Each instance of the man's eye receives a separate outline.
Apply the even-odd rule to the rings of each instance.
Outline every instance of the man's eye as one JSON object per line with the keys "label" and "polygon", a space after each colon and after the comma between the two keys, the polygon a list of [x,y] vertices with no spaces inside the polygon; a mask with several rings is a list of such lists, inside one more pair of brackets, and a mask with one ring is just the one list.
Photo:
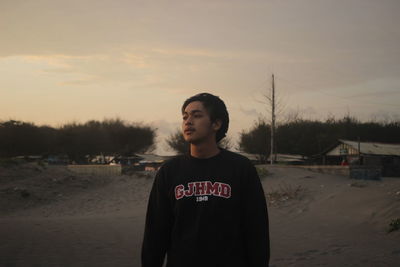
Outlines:
{"label": "man's eye", "polygon": [[185,116],[181,119],[186,120],[187,118],[187,116]]}

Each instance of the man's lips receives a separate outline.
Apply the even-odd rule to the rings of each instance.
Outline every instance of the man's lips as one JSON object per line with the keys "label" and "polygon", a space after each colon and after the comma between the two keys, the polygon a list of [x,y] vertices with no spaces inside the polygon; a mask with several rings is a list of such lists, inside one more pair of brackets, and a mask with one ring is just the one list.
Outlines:
{"label": "man's lips", "polygon": [[187,133],[185,134],[191,133],[195,131],[194,129],[190,128],[191,129],[186,129],[185,128],[184,133]]}

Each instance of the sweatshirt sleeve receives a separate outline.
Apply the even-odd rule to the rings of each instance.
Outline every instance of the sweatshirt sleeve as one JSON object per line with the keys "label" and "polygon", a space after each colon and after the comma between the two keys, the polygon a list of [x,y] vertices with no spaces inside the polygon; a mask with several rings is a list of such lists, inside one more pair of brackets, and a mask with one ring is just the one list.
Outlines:
{"label": "sweatshirt sleeve", "polygon": [[172,226],[173,218],[171,206],[168,196],[168,191],[165,184],[165,172],[163,166],[158,172],[155,178],[150,194],[147,211],[142,249],[142,267],[162,267],[167,250],[170,243],[171,230]]}
{"label": "sweatshirt sleeve", "polygon": [[242,212],[244,236],[244,242],[246,257],[249,263],[248,267],[267,267],[269,262],[270,254],[269,226],[267,206],[264,192],[256,168],[249,162],[249,166],[247,174],[243,182],[243,187],[242,185],[243,193]]}

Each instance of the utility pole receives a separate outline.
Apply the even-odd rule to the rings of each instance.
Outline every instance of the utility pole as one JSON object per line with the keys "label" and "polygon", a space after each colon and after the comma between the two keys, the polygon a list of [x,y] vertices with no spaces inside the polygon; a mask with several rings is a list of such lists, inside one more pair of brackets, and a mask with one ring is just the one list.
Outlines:
{"label": "utility pole", "polygon": [[361,162],[361,155],[360,148],[361,148],[360,145],[361,147],[360,142],[360,138],[358,135],[358,165],[362,165]]}
{"label": "utility pole", "polygon": [[272,74],[272,78],[271,103],[271,141],[270,159],[270,163],[272,166],[275,159],[274,154],[274,144],[275,122],[275,89],[274,78],[274,74]]}

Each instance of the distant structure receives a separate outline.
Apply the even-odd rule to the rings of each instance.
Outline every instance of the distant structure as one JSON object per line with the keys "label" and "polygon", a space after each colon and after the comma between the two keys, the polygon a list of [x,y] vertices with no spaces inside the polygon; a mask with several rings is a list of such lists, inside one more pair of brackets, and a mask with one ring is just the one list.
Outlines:
{"label": "distant structure", "polygon": [[150,171],[155,171],[159,169],[165,160],[169,158],[169,157],[162,156],[151,154],[135,154],[141,159],[138,163],[137,166],[139,166],[139,168],[143,168],[143,170]]}
{"label": "distant structure", "polygon": [[377,143],[373,142],[362,142],[339,139],[337,143],[330,147],[320,154],[322,158],[322,164],[327,165],[350,165],[375,166],[381,169],[382,176],[400,176],[400,144]]}
{"label": "distant structure", "polygon": [[[274,163],[282,165],[301,165],[305,164],[308,159],[307,157],[301,155],[289,154],[274,154],[272,158],[273,158]],[[259,154],[253,154],[242,152],[235,152],[237,153],[248,158],[253,164],[266,164],[265,159],[261,159]],[[267,163],[271,161],[271,156],[270,156],[266,159]]]}
{"label": "distant structure", "polygon": [[133,154],[129,156],[124,156],[120,155],[116,156],[106,156],[100,155],[93,157],[89,164],[112,165],[118,165],[122,166],[122,173],[129,173],[133,171],[157,171],[166,159],[171,158],[168,156],[162,156],[151,154]]}
{"label": "distant structure", "polygon": [[277,163],[277,164],[292,165],[303,165],[307,161],[307,157],[301,155],[291,154],[281,154],[277,153],[279,154],[274,154],[272,159],[270,155],[267,160],[270,162],[273,159],[273,161]]}

